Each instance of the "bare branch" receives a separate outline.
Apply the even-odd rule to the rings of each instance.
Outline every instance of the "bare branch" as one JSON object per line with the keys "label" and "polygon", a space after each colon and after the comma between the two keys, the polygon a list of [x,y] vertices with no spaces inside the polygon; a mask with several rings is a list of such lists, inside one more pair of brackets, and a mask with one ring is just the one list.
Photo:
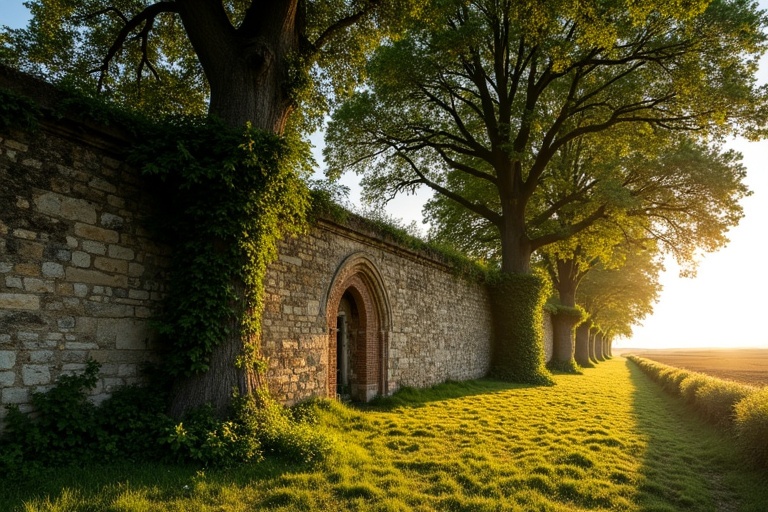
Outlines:
{"label": "bare branch", "polygon": [[[125,24],[116,37],[114,42],[107,52],[99,68],[91,71],[100,73],[98,81],[97,90],[101,91],[103,87],[103,82],[109,71],[109,64],[123,47],[132,32],[144,23],[140,36],[146,31],[147,35],[153,25],[155,19],[159,14],[167,12],[178,13],[179,10],[177,2],[160,2],[151,5],[129,20]],[[149,64],[149,67],[157,77],[157,73],[153,66],[148,62],[148,57],[146,53],[146,37],[142,37],[142,60],[139,66],[139,75],[145,64]]]}

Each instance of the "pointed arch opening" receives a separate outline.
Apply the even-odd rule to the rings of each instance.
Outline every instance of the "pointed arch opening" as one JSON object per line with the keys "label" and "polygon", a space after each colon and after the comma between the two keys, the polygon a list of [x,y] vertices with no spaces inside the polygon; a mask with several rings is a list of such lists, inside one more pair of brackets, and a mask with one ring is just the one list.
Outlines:
{"label": "pointed arch opening", "polygon": [[328,328],[328,396],[365,402],[378,395],[385,395],[388,391],[388,338],[391,327],[391,318],[389,302],[381,275],[370,256],[364,253],[355,253],[344,260],[337,270],[330,285],[326,302],[326,316]]}

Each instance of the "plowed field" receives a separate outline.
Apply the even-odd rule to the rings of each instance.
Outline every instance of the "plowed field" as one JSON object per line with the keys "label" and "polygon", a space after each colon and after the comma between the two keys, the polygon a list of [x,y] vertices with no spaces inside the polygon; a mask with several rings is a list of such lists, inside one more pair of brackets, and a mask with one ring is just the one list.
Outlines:
{"label": "plowed field", "polygon": [[757,386],[768,386],[768,349],[667,349],[661,350],[625,349],[620,352],[625,355],[630,353],[668,365],[708,374],[720,378],[733,380]]}

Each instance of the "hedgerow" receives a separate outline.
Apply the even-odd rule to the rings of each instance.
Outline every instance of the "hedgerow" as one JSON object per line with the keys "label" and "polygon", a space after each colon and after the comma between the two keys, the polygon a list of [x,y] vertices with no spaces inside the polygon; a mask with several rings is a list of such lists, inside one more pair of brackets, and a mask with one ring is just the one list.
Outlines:
{"label": "hedgerow", "polygon": [[748,457],[758,465],[768,466],[768,388],[760,389],[751,386],[717,378],[701,373],[693,372],[634,356],[627,357],[669,393],[681,398],[698,412],[704,420],[714,424],[737,437]]}

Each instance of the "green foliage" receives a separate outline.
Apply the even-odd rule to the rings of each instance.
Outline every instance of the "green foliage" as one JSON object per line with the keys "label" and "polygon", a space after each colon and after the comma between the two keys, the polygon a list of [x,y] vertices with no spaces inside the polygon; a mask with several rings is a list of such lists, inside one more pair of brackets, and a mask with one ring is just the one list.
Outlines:
{"label": "green foliage", "polygon": [[[305,147],[298,143],[247,127],[243,133],[238,133],[217,122],[176,118],[155,127],[132,149],[129,161],[155,180],[162,209],[155,223],[160,237],[173,247],[169,293],[158,329],[169,344],[168,371],[173,375],[187,375],[207,371],[210,354],[227,336],[239,336],[246,341],[260,334],[260,320],[263,307],[263,280],[268,264],[276,258],[277,243],[282,237],[299,233],[305,228],[305,217],[310,199],[302,176],[307,173]],[[258,354],[245,350],[240,364],[260,366]]]}
{"label": "green foliage", "polygon": [[20,94],[0,88],[0,129],[4,131],[12,128],[27,130],[33,130],[37,128],[39,119],[41,115],[39,108],[35,103],[26,97]]}
{"label": "green foliage", "polygon": [[297,463],[310,463],[324,459],[330,453],[332,446],[331,440],[312,425],[313,414],[308,411],[308,405],[298,409],[295,415],[289,410],[279,404],[263,392],[259,392],[256,396],[246,400],[241,405],[247,423],[253,431],[257,432],[265,453],[277,455],[286,460]]}
{"label": "green foliage", "polygon": [[739,441],[751,459],[756,463],[768,468],[768,387],[750,394],[735,405],[735,412],[734,427]]}
{"label": "green foliage", "polygon": [[634,356],[628,358],[639,367],[654,380],[663,386],[665,391],[683,399],[700,414],[702,418],[726,431],[736,435],[747,457],[760,465],[768,465],[768,389],[759,389],[746,385],[709,376],[705,374],[683,370],[664,364]]}
{"label": "green foliage", "polygon": [[552,380],[544,366],[543,333],[543,307],[549,292],[541,276],[530,274],[503,274],[499,273],[490,284],[495,337],[494,356],[492,375],[509,381],[537,384],[551,384]]}
{"label": "green foliage", "polygon": [[54,387],[48,393],[36,392],[32,394],[32,404],[36,412],[36,417],[25,415],[14,404],[8,407],[9,413],[6,419],[6,429],[3,435],[3,444],[10,444],[15,452],[21,451],[23,460],[31,460],[46,464],[59,464],[68,459],[88,458],[93,455],[94,447],[98,444],[96,408],[87,398],[87,391],[96,387],[99,364],[90,359],[83,374],[61,376]]}
{"label": "green foliage", "polygon": [[736,404],[755,391],[755,388],[734,382],[713,378],[705,384],[699,387],[696,391],[696,405],[703,417],[708,421],[712,423],[720,423],[724,425],[729,426],[733,424],[734,416],[734,408]]}
{"label": "green foliage", "polygon": [[203,406],[188,413],[179,423],[166,416],[167,396],[158,386],[127,386],[116,389],[109,398],[97,406],[88,399],[88,392],[96,386],[100,365],[91,359],[82,374],[61,376],[50,391],[32,394],[33,413],[24,414],[15,406],[10,406],[5,429],[0,436],[0,470],[21,477],[39,472],[42,468],[76,464],[122,461],[158,461],[199,464],[206,466],[230,466],[241,463],[262,461],[266,454],[294,463],[308,463],[322,460],[331,452],[331,441],[316,428],[318,411],[328,407],[321,401],[311,401],[288,409],[279,404],[263,390],[255,396],[234,398],[230,415],[223,419],[217,416],[211,407]]}

